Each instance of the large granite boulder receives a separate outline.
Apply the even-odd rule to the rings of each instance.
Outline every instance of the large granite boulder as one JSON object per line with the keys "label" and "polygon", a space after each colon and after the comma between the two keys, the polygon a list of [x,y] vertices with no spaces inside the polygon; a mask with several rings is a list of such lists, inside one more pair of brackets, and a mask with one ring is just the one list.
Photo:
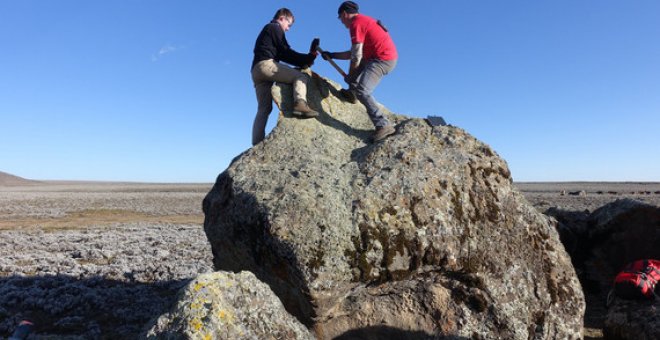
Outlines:
{"label": "large granite boulder", "polygon": [[199,275],[181,290],[177,302],[170,312],[162,315],[150,325],[143,337],[149,339],[314,339],[311,333],[296,319],[286,312],[280,301],[273,293],[267,285],[261,282],[251,272],[232,273],[217,272]]}
{"label": "large granite boulder", "polygon": [[508,166],[491,148],[459,128],[450,126],[429,126],[425,121],[385,112],[397,126],[395,134],[376,144],[368,142],[373,129],[361,104],[349,104],[337,98],[339,86],[314,74],[309,88],[310,105],[321,113],[317,119],[300,120],[291,115],[291,86],[277,84],[272,91],[281,112],[277,125],[265,140],[236,158],[204,199],[205,231],[213,249],[215,269],[234,271],[249,270],[271,286],[289,312],[313,329],[318,339],[362,337],[396,338],[449,337],[527,339],[580,339],[585,303],[579,282],[554,227],[514,189]]}

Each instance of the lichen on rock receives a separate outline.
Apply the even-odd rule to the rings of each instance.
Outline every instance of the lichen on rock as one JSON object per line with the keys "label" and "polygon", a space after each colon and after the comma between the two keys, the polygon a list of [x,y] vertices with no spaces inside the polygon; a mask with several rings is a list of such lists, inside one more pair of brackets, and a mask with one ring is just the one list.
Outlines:
{"label": "lichen on rock", "polygon": [[272,92],[281,111],[277,126],[264,141],[239,156],[219,177],[204,201],[205,230],[212,247],[216,270],[252,271],[279,296],[287,310],[325,339],[386,326],[392,330],[442,336],[524,339],[535,338],[580,338],[585,305],[583,295],[572,266],[554,228],[514,189],[507,163],[488,146],[456,126],[431,126],[423,120],[395,114],[383,108],[390,120],[396,124],[396,134],[374,144],[368,140],[373,130],[362,105],[343,102],[336,96],[340,86],[313,73],[308,92],[310,106],[321,113],[318,118],[302,120],[291,115],[291,86],[277,83]]}
{"label": "lichen on rock", "polygon": [[279,300],[265,284],[261,282],[250,272],[242,272],[237,274],[222,272],[201,274],[180,291],[178,301],[171,311],[161,316],[153,322],[144,336],[149,339],[314,339],[311,333],[297,320],[287,313]]}

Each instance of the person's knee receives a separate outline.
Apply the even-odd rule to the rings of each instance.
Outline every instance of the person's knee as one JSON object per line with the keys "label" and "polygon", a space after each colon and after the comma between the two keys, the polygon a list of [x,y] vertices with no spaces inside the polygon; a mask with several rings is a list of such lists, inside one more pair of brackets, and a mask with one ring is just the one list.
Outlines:
{"label": "person's knee", "polygon": [[302,83],[307,84],[310,78],[309,75],[306,74],[300,71],[295,80],[297,81],[301,81]]}

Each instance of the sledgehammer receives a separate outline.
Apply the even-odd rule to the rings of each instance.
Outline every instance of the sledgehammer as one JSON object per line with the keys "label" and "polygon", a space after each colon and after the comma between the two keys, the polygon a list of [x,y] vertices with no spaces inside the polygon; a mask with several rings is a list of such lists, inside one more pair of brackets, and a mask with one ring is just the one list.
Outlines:
{"label": "sledgehammer", "polygon": [[[320,37],[319,39],[318,37],[313,40],[311,45],[310,48],[310,52],[316,51],[316,52],[321,53],[321,54],[325,52],[320,48]],[[326,60],[345,78],[347,74],[331,59]]]}

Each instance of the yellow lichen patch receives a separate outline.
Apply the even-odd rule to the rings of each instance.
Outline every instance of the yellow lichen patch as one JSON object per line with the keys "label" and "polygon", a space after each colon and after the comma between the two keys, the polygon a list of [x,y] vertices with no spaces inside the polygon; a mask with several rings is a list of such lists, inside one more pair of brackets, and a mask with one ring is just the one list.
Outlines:
{"label": "yellow lichen patch", "polygon": [[229,324],[233,323],[234,316],[230,312],[223,309],[221,309],[217,314],[219,319],[223,322]]}
{"label": "yellow lichen patch", "polygon": [[203,325],[200,319],[196,318],[194,318],[190,323],[191,328],[195,330],[195,331],[199,331],[203,326]]}

